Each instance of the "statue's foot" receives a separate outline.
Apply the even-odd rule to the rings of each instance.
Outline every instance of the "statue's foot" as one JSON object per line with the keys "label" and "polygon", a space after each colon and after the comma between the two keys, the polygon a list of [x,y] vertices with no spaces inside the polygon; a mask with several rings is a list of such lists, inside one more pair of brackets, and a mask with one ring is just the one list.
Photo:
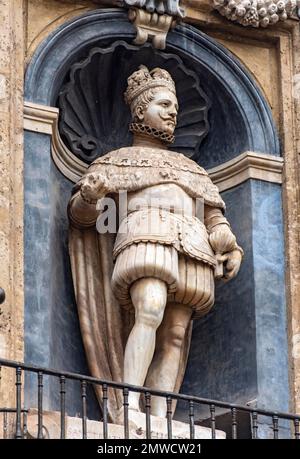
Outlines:
{"label": "statue's foot", "polygon": [[128,419],[130,428],[136,430],[145,430],[146,426],[146,417],[145,413],[140,410],[133,407],[128,409]]}
{"label": "statue's foot", "polygon": [[[134,421],[139,412],[140,413],[141,413],[140,409],[136,407],[129,407],[128,410],[128,419],[129,425],[132,425],[132,427],[136,427],[136,422]],[[117,423],[121,425],[124,425],[124,407],[121,407],[118,412],[117,417]]]}

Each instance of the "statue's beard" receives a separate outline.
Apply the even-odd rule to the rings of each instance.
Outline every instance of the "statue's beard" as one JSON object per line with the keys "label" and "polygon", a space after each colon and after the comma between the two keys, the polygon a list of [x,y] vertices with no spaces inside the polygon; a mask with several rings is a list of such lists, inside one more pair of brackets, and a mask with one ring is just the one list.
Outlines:
{"label": "statue's beard", "polygon": [[160,140],[164,143],[167,144],[171,144],[174,142],[175,136],[164,131],[159,130],[151,127],[142,123],[134,123],[134,122],[129,125],[129,130],[133,133],[138,133],[146,135]]}

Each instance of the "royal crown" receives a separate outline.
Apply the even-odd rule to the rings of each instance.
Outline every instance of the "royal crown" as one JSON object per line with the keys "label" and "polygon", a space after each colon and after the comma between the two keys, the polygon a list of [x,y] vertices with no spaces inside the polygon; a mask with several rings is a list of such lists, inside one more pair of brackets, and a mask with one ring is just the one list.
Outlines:
{"label": "royal crown", "polygon": [[176,95],[175,84],[169,72],[163,69],[159,68],[155,68],[150,72],[147,67],[143,65],[141,65],[138,70],[133,73],[127,80],[128,84],[127,90],[124,95],[126,103],[129,105],[142,93],[148,89],[162,86],[168,89]]}

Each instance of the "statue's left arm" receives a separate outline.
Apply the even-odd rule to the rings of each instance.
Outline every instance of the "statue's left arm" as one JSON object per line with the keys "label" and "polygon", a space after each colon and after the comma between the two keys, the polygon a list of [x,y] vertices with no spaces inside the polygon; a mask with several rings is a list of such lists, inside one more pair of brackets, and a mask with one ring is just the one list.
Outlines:
{"label": "statue's left arm", "polygon": [[[216,277],[221,278],[226,281],[231,279],[236,276],[239,270],[244,252],[241,247],[237,244],[235,235],[233,233],[228,221],[219,208],[213,207],[206,205],[204,216],[205,220],[204,222],[209,235],[209,241],[215,253],[219,267],[216,272]],[[225,267],[225,271],[223,274],[223,265]]]}

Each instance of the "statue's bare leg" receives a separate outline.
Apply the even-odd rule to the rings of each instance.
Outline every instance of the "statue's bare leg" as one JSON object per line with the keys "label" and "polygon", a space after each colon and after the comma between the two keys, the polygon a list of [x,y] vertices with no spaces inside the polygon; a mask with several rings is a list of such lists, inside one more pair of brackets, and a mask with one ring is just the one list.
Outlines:
{"label": "statue's bare leg", "polygon": [[[143,278],[135,282],[132,286],[130,291],[132,302],[135,308],[135,324],[129,336],[126,346],[124,360],[124,382],[140,386],[144,385],[144,383],[155,349],[156,331],[162,321],[167,299],[167,286],[165,282],[155,278]],[[139,402],[140,394],[135,392],[129,392],[129,408],[139,410]]]}
{"label": "statue's bare leg", "polygon": [[[157,332],[156,347],[156,351],[151,366],[150,366],[146,382],[146,386],[155,389],[170,391],[174,391],[177,377],[181,361],[181,355],[186,331],[191,319],[192,309],[185,305],[180,304],[168,304],[165,312],[163,321]],[[162,417],[166,417],[166,402],[165,398],[159,397],[152,397],[151,402],[151,414]]]}

